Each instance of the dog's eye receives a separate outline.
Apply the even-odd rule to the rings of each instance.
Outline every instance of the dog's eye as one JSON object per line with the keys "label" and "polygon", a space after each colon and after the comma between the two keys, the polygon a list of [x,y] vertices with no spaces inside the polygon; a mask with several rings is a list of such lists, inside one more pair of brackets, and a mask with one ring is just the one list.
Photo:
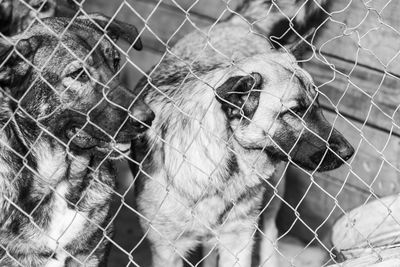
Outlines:
{"label": "dog's eye", "polygon": [[291,113],[293,113],[299,116],[300,117],[302,117],[306,111],[307,109],[308,108],[300,107],[292,107],[294,108],[290,108],[288,111]]}
{"label": "dog's eye", "polygon": [[90,79],[89,75],[87,73],[84,68],[80,68],[75,71],[67,75],[69,77],[77,81],[84,83],[89,81]]}
{"label": "dog's eye", "polygon": [[32,5],[32,7],[40,12],[46,12],[50,10],[51,6],[47,1],[43,4],[43,2],[39,2],[38,4],[34,5]]}
{"label": "dog's eye", "polygon": [[50,10],[51,6],[48,2],[46,2],[41,9],[40,12],[46,12]]}
{"label": "dog's eye", "polygon": [[301,118],[305,115],[303,114],[308,110],[306,109],[308,108],[299,106],[297,107],[293,107],[286,110],[281,113],[280,112],[280,116],[288,115],[297,116]]}

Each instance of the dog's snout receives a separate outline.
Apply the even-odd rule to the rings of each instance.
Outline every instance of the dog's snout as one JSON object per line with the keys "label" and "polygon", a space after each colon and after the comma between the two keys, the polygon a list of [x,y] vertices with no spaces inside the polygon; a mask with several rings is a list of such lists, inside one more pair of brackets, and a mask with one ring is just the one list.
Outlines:
{"label": "dog's snout", "polygon": [[131,115],[132,123],[136,131],[141,132],[145,131],[146,130],[151,126],[155,116],[154,112],[143,102],[138,102],[133,105],[130,115]]}
{"label": "dog's snout", "polygon": [[348,145],[347,141],[342,144],[331,144],[330,146],[333,151],[342,159],[345,161],[346,161],[352,157],[354,153],[355,152],[353,147],[349,144]]}

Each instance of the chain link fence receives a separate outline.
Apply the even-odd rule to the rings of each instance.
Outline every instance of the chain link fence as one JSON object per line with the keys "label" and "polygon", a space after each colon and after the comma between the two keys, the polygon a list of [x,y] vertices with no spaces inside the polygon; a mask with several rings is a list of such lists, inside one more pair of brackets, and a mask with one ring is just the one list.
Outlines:
{"label": "chain link fence", "polygon": [[399,107],[399,21],[397,17],[400,4],[389,0],[375,1],[353,0],[331,2],[319,0],[132,0],[126,1],[0,0],[0,266],[377,266],[399,266],[399,150],[400,146]]}

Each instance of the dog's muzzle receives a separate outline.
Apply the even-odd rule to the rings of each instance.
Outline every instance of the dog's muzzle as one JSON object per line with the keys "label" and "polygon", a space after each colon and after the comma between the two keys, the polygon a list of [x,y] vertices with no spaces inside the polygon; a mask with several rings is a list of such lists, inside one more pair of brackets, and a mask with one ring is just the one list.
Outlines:
{"label": "dog's muzzle", "polygon": [[[116,105],[108,105],[108,102],[103,101],[103,105],[99,105],[94,111],[88,114],[89,124],[85,116],[80,123],[72,122],[79,126],[71,127],[67,132],[67,137],[70,143],[76,146],[80,149],[87,150],[94,149],[103,154],[109,154],[109,158],[117,158],[129,154],[132,140],[142,135],[151,126],[155,116],[151,109],[142,101],[136,101],[130,109],[120,108]],[[119,102],[118,106],[128,106],[128,104]]]}
{"label": "dog's muzzle", "polygon": [[351,144],[336,130],[334,128],[327,142],[320,137],[315,135],[315,133],[310,133],[306,131],[300,139],[290,155],[295,163],[299,166],[305,169],[314,171],[315,170],[319,172],[332,170],[339,167],[352,157],[355,151]]}
{"label": "dog's muzzle", "polygon": [[339,167],[352,157],[354,153],[354,149],[344,136],[331,125],[324,117],[321,110],[316,108],[312,108],[309,113],[302,118],[303,122],[307,127],[300,132],[289,124],[278,132],[273,138],[278,144],[280,149],[275,148],[268,151],[274,157],[284,161],[290,160],[296,165],[301,168],[312,171],[326,171],[335,169]]}

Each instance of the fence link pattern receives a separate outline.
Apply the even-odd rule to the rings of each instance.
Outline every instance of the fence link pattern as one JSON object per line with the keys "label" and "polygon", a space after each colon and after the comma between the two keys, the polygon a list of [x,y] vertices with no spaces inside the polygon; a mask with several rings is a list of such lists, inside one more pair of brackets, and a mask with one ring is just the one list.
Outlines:
{"label": "fence link pattern", "polygon": [[[400,228],[399,183],[399,97],[396,89],[399,82],[399,22],[396,15],[400,5],[392,0],[375,1],[351,0],[332,2],[317,0],[152,0],[106,1],[0,0],[0,266],[348,266],[399,266],[398,232]],[[69,19],[47,19],[66,15]]]}

